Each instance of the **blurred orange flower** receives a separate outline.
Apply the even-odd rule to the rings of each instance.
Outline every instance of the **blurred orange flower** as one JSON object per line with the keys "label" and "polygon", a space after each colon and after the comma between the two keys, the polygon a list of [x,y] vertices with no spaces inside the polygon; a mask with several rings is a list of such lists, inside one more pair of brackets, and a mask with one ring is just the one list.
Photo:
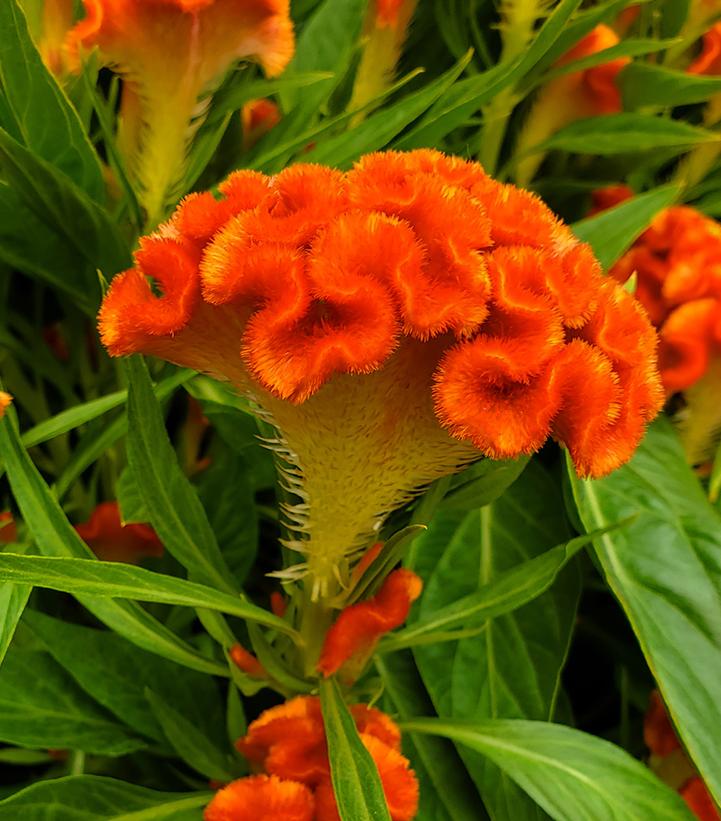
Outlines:
{"label": "blurred orange flower", "polygon": [[0,513],[0,543],[13,543],[17,541],[18,534],[17,527],[11,512],[7,511]]}
{"label": "blurred orange flower", "polygon": [[[659,365],[664,385],[668,393],[686,390],[705,374],[711,358],[721,353],[721,226],[689,206],[677,206],[663,210],[630,249],[614,266],[610,274],[623,283],[635,272],[638,278],[636,296],[644,306],[660,334]],[[622,200],[632,192],[620,187],[594,193],[594,203],[601,208]]]}
{"label": "blurred orange flower", "polygon": [[146,557],[159,557],[163,555],[163,546],[152,527],[145,524],[122,525],[118,503],[114,501],[98,504],[88,521],[75,526],[77,533],[88,545],[99,559],[106,561],[116,561],[134,564]]}
{"label": "blurred orange flower", "polygon": [[649,706],[644,723],[644,740],[651,753],[649,764],[659,777],[679,792],[699,821],[721,821],[721,817],[703,781],[698,775],[682,748],[667,712],[659,691],[652,691]]}
{"label": "blurred orange flower", "polygon": [[79,52],[97,47],[104,62],[119,73],[125,79],[118,141],[133,175],[141,189],[142,201],[152,221],[159,219],[181,176],[188,142],[201,122],[208,96],[234,62],[240,59],[257,60],[269,76],[279,74],[291,58],[294,48],[293,29],[289,14],[289,0],[83,0],[86,15],[69,34],[68,42],[69,52],[77,64]]}
{"label": "blurred orange flower", "polygon": [[[280,796],[291,793],[291,783],[303,787],[303,806],[311,814],[297,816],[315,821],[336,821],[339,817],[331,783],[329,762],[320,702],[317,697],[299,696],[281,705],[267,710],[249,726],[246,736],[237,742],[238,749],[257,770],[268,774],[271,778],[258,782],[245,778],[230,785],[216,796],[206,810],[206,821],[235,820],[245,818],[243,801],[255,801],[255,796],[262,790],[269,800],[280,800]],[[416,815],[418,804],[418,782],[407,761],[400,752],[400,733],[394,722],[383,712],[358,703],[350,709],[361,739],[376,764],[387,801],[392,821],[411,821]],[[308,804],[308,795],[313,803]]]}
{"label": "blurred orange flower", "polygon": [[288,514],[298,538],[291,543],[307,560],[291,572],[313,576],[314,596],[331,594],[348,581],[352,562],[369,546],[384,515],[431,481],[481,457],[510,458],[537,450],[550,434],[566,444],[581,475],[602,475],[628,460],[663,398],[655,365],[656,334],[638,304],[616,284],[604,279],[592,253],[534,195],[490,179],[479,165],[423,149],[412,153],[385,152],[366,156],[348,173],[314,165],[294,165],[272,178],[255,172],[235,172],[220,187],[221,199],[197,193],[185,198],[169,223],[141,242],[134,268],[114,278],[98,317],[103,341],[112,355],[147,352],[230,381],[249,396],[279,431],[275,446],[288,467],[285,478],[303,501]]}
{"label": "blurred orange flower", "polygon": [[13,401],[12,395],[4,391],[0,391],[0,419],[4,416],[7,409]]}
{"label": "blurred orange flower", "polygon": [[689,66],[687,70],[689,73],[703,75],[717,75],[721,74],[721,23],[716,23],[703,35],[701,52],[695,60]]}
{"label": "blurred orange flower", "polygon": [[255,656],[245,649],[240,644],[236,643],[230,647],[228,652],[231,659],[240,670],[253,678],[266,679],[268,675],[265,669]]}
{"label": "blurred orange flower", "polygon": [[[619,57],[595,66],[561,75],[550,80],[541,90],[526,120],[522,126],[516,150],[519,154],[541,143],[563,127],[582,118],[618,113],[622,110],[621,96],[616,83],[618,74],[631,60],[626,57]],[[591,56],[617,45],[620,41],[615,32],[607,25],[598,25],[562,57],[557,61],[556,68],[561,68],[571,63]],[[543,159],[544,154],[536,152],[519,162],[516,168],[516,180],[525,186],[534,176]]]}
{"label": "blurred orange flower", "polygon": [[405,569],[397,569],[388,576],[375,596],[345,608],[327,633],[317,669],[326,677],[340,671],[341,679],[351,682],[358,678],[381,636],[398,627],[406,620],[412,604],[420,595],[423,581],[412,571]]}
{"label": "blurred orange flower", "polygon": [[250,101],[243,106],[240,113],[243,132],[243,146],[245,150],[249,149],[263,136],[278,124],[281,118],[281,113],[276,103],[268,99],[258,99]]}

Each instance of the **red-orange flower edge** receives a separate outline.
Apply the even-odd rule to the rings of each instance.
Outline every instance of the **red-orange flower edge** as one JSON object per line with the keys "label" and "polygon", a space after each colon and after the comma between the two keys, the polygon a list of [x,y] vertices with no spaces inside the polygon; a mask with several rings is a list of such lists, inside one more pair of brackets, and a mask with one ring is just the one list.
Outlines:
{"label": "red-orange flower edge", "polygon": [[[295,815],[287,815],[288,820],[301,819],[311,821],[338,821],[339,817],[331,782],[329,761],[320,703],[317,697],[301,696],[266,711],[249,726],[246,736],[237,742],[238,749],[262,775],[238,780],[219,792],[205,810],[205,821],[234,821],[287,818],[277,814],[282,801],[287,801]],[[388,716],[376,709],[358,703],[350,709],[361,739],[377,766],[392,821],[410,821],[415,817],[418,806],[418,784],[406,758],[400,753],[400,731]],[[251,808],[262,814],[246,814]]]}
{"label": "red-orange flower edge", "polygon": [[88,521],[75,526],[77,533],[88,545],[99,559],[106,561],[116,561],[128,563],[136,563],[145,557],[158,557],[163,555],[163,546],[153,528],[145,524],[122,524],[118,502],[110,501],[97,505]]}
{"label": "red-orange flower edge", "polygon": [[[115,278],[100,310],[101,337],[112,356],[144,351],[230,380],[244,388],[260,386],[277,398],[301,404],[340,374],[366,374],[381,370],[398,349],[424,344],[435,367],[433,398],[437,418],[453,437],[467,441],[490,458],[507,458],[534,451],[551,435],[566,444],[581,475],[603,475],[628,460],[662,400],[655,362],[656,336],[640,306],[618,286],[604,279],[592,252],[533,194],[490,179],[478,164],[424,150],[409,153],[387,152],[364,156],[348,174],[317,165],[295,165],[272,177],[249,171],[235,172],[220,187],[220,200],[207,193],[187,196],[167,226],[141,242],[134,268]],[[151,278],[163,295],[154,295]]]}
{"label": "red-orange flower edge", "polygon": [[406,620],[412,604],[420,595],[423,581],[409,569],[397,569],[387,577],[378,593],[374,596],[344,609],[326,634],[317,670],[327,677],[341,670],[341,678],[351,681],[355,680],[382,635],[400,626]]}
{"label": "red-orange flower edge", "polygon": [[[721,354],[721,226],[687,205],[664,209],[624,256],[613,267],[611,274],[622,283],[635,272],[637,276],[636,296],[660,332],[659,366],[664,385],[669,394],[687,389],[705,374],[711,357]],[[597,192],[594,198],[597,205],[602,207],[618,203],[632,193],[623,187],[615,187],[608,191]]]}
{"label": "red-orange flower edge", "polygon": [[686,758],[669,717],[660,693],[655,690],[651,693],[649,706],[644,722],[644,740],[652,755],[652,767],[655,759],[661,762],[674,754],[681,757],[676,767],[679,771],[693,774],[686,776],[678,791],[699,821],[721,821],[721,817],[705,784],[701,778],[693,773],[693,768]]}

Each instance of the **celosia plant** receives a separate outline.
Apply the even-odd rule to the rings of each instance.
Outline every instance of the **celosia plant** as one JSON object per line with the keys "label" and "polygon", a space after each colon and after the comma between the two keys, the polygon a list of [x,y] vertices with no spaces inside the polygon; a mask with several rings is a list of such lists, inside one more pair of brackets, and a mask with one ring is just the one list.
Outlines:
{"label": "celosia plant", "polygon": [[2,0],[0,12],[0,819],[171,819],[181,821],[684,821],[717,819],[721,790],[721,583],[720,320],[719,0],[472,0]]}

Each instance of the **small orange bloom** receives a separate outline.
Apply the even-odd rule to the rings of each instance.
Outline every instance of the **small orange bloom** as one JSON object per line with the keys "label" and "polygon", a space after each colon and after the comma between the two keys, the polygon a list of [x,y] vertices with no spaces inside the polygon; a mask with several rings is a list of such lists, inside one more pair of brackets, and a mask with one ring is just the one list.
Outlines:
{"label": "small orange bloom", "polygon": [[[301,696],[266,711],[249,726],[247,735],[236,743],[237,748],[257,768],[285,782],[302,784],[311,790],[315,798],[316,814],[311,817],[317,821],[336,821],[338,814],[330,778],[330,768],[320,703],[317,697]],[[415,816],[418,804],[418,782],[407,761],[400,753],[400,733],[394,722],[384,713],[360,703],[349,708],[361,738],[377,766],[391,816],[392,821],[411,821]]]}
{"label": "small orange bloom", "polygon": [[[568,446],[581,473],[600,476],[627,460],[662,401],[655,366],[656,337],[644,315],[620,287],[605,280],[592,253],[531,193],[491,180],[479,165],[423,149],[411,153],[387,152],[365,156],[347,173],[315,165],[296,165],[271,178],[256,172],[235,172],[220,187],[220,199],[207,194],[191,194],[156,235],[143,239],[134,268],[114,278],[98,317],[102,339],[112,356],[147,352],[229,381],[250,397],[279,431],[278,448],[291,465],[286,477],[303,502],[288,515],[298,536],[292,543],[308,560],[292,572],[313,576],[314,598],[348,586],[353,560],[371,543],[384,516],[421,487],[479,457],[510,458],[537,450],[551,434]],[[583,413],[584,426],[568,421],[576,413]]]}
{"label": "small orange bloom", "polygon": [[163,555],[163,546],[153,529],[145,524],[134,524],[122,525],[119,507],[116,501],[102,502],[96,507],[88,521],[74,526],[79,536],[86,542],[100,560],[107,561],[116,561],[134,564],[146,557],[158,557]]}
{"label": "small orange bloom", "polygon": [[711,75],[713,76],[721,74],[721,23],[716,23],[703,35],[702,42],[702,50],[698,56],[687,69],[688,73],[703,75]]}
{"label": "small orange bloom", "polygon": [[284,616],[287,610],[287,601],[283,594],[278,591],[273,591],[270,595],[270,607],[273,614],[281,618]]}
{"label": "small orange bloom", "polygon": [[273,775],[256,775],[234,781],[217,793],[204,812],[204,821],[316,821],[315,802],[312,792],[302,784],[281,779]]}
{"label": "small orange bloom", "polygon": [[278,124],[281,118],[281,113],[276,103],[267,99],[258,99],[250,101],[243,106],[240,113],[243,132],[243,148],[248,151],[258,140]]}
{"label": "small orange bloom", "polygon": [[326,635],[317,670],[327,677],[340,670],[343,678],[352,681],[357,678],[381,636],[398,627],[406,620],[412,604],[422,592],[422,581],[414,572],[404,569],[397,569],[389,575],[376,595],[371,598],[345,608]]}
{"label": "small orange bloom", "polygon": [[660,777],[667,776],[670,785],[679,792],[699,821],[721,821],[721,817],[718,812],[705,784],[695,771],[682,749],[659,692],[654,690],[651,694],[649,708],[644,719],[644,740],[651,753],[650,765]]}
{"label": "small orange bloom", "polygon": [[0,543],[13,543],[17,541],[18,534],[17,527],[11,512],[7,511],[0,513]]}
{"label": "small orange bloom", "polygon": [[288,0],[83,0],[86,15],[69,34],[68,47],[77,65],[79,53],[97,47],[104,62],[122,75],[125,81],[122,98],[119,145],[140,188],[143,202],[151,217],[160,217],[179,180],[188,144],[200,123],[208,103],[199,100],[215,87],[234,62],[241,59],[256,59],[270,76],[279,74],[291,58],[295,46]]}
{"label": "small orange bloom", "polygon": [[264,679],[268,677],[267,673],[262,665],[255,656],[240,645],[236,643],[228,651],[231,659],[240,670],[253,678],[259,678]]}
{"label": "small orange bloom", "polygon": [[12,395],[4,391],[0,391],[0,419],[4,416],[7,409],[13,401]]}

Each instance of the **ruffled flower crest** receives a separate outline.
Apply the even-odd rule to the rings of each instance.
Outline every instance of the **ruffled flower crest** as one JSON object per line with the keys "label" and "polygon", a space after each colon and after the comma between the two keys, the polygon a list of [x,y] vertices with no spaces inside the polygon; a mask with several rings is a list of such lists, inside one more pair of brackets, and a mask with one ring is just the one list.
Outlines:
{"label": "ruffled flower crest", "polygon": [[202,97],[212,91],[235,61],[245,59],[256,60],[270,77],[280,73],[293,55],[294,41],[288,0],[84,0],[85,16],[68,35],[68,50],[76,65],[81,52],[97,47],[103,61],[123,76],[124,84],[118,140],[131,172],[141,188],[142,200],[151,221],[159,219],[182,173],[188,143],[200,123],[207,103]]}
{"label": "ruffled flower crest", "polygon": [[[248,733],[236,743],[237,748],[259,774],[233,782],[218,793],[205,810],[205,821],[242,821],[246,819],[287,819],[293,821],[340,821],[331,782],[330,767],[320,702],[317,697],[299,696],[266,711],[248,727]],[[361,740],[377,766],[392,821],[412,821],[418,809],[418,782],[406,758],[400,753],[401,737],[399,729],[385,713],[362,704],[355,704],[349,708]],[[284,807],[283,801],[287,803],[289,815],[278,815]],[[259,815],[246,814],[248,809],[254,809]]]}
{"label": "ruffled flower crest", "polygon": [[655,334],[639,306],[618,286],[604,279],[592,254],[533,194],[490,180],[479,165],[425,151],[368,155],[348,174],[315,165],[296,165],[271,178],[254,172],[237,172],[220,186],[221,198],[195,193],[183,201],[170,222],[140,244],[135,268],[115,278],[100,312],[101,336],[111,355],[147,352],[228,380],[248,395],[279,433],[274,445],[288,486],[301,500],[285,512],[296,537],[290,545],[306,557],[289,575],[310,575],[314,598],[331,596],[348,586],[351,564],[370,543],[385,515],[430,482],[480,457],[511,458],[538,449],[550,434],[566,444],[581,474],[603,475],[628,459],[662,399],[655,368]]}

